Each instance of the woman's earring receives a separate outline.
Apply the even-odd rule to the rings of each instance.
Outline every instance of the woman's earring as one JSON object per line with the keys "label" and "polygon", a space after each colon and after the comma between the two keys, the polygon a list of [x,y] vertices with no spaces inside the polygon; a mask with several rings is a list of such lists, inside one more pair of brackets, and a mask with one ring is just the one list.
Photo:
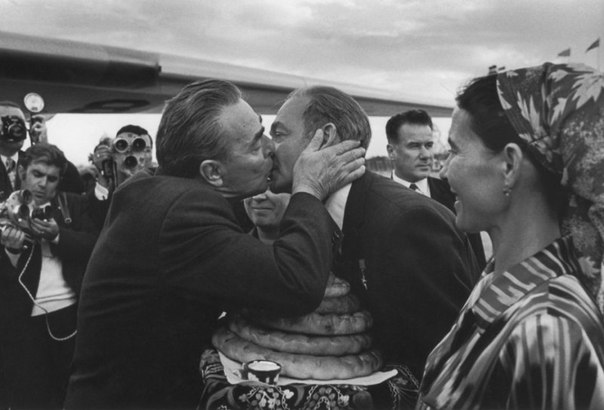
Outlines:
{"label": "woman's earring", "polygon": [[503,194],[507,197],[509,197],[511,193],[511,187],[506,184],[503,189]]}

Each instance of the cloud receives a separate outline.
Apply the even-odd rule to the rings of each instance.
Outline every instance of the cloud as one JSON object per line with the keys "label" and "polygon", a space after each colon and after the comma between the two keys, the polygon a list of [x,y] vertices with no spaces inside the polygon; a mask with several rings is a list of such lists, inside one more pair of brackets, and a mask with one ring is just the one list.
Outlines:
{"label": "cloud", "polygon": [[601,34],[603,5],[597,0],[506,0],[372,0],[234,0],[218,2],[191,0],[154,1],[136,0],[98,0],[94,2],[75,0],[0,0],[0,7],[3,11],[3,30],[99,43],[208,59],[307,76],[450,99],[459,85],[472,76],[483,75],[492,63],[510,68],[553,60],[559,51],[568,47],[573,47],[573,59],[585,60],[593,57],[583,55],[583,50]]}

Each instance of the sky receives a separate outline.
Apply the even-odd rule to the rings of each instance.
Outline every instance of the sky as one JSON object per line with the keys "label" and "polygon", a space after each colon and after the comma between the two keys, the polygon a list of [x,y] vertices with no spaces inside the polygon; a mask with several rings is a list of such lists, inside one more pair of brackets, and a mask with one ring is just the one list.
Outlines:
{"label": "sky", "polygon": [[[472,77],[486,74],[490,65],[513,68],[540,64],[544,62],[579,62],[600,68],[604,58],[599,48],[586,52],[587,47],[604,34],[604,0],[203,0],[95,0],[0,0],[1,31],[74,40],[205,59],[387,90],[396,93],[452,103],[457,90]],[[71,141],[70,145],[95,145],[87,140],[94,131],[94,142],[104,133],[111,135],[124,123],[147,121],[153,136],[158,119],[149,116],[113,119],[92,117],[76,119],[72,116],[58,115],[49,122],[50,140],[63,147],[62,137]],[[385,155],[384,119],[375,119],[374,139],[368,155]],[[438,120],[445,138],[448,127],[446,120]],[[72,161],[78,164],[81,154],[64,149],[69,156],[78,155]],[[571,48],[571,57],[558,57],[559,52]],[[81,140],[76,143],[71,135],[77,129]],[[88,123],[86,131],[75,123]]]}

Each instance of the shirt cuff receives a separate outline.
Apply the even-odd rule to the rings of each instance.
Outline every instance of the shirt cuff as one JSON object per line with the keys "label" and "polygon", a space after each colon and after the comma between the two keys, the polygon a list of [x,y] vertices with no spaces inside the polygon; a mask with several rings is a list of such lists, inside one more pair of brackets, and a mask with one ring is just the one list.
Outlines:
{"label": "shirt cuff", "polygon": [[104,187],[97,182],[95,185],[95,189],[94,194],[95,192],[95,197],[99,200],[105,200],[108,198],[109,194],[109,190],[105,187]]}

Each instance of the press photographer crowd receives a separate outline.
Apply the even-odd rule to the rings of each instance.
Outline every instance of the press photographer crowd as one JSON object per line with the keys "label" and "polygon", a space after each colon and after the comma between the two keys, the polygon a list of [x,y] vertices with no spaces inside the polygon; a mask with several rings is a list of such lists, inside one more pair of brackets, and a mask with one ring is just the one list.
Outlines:
{"label": "press photographer crowd", "polygon": [[[398,409],[604,409],[604,293],[601,279],[604,245],[604,76],[587,66],[545,63],[539,66],[493,73],[473,79],[459,91],[448,137],[450,152],[438,177],[433,172],[435,134],[429,113],[418,108],[394,114],[386,125],[391,172],[383,176],[368,169],[364,158],[372,138],[368,116],[354,98],[334,87],[312,86],[294,90],[280,107],[272,124],[265,124],[234,84],[219,79],[190,83],[165,104],[157,131],[127,124],[91,148],[90,165],[79,170],[52,141],[38,108],[0,100],[0,409],[185,409],[317,408]],[[492,251],[485,254],[480,232],[491,237]]]}

